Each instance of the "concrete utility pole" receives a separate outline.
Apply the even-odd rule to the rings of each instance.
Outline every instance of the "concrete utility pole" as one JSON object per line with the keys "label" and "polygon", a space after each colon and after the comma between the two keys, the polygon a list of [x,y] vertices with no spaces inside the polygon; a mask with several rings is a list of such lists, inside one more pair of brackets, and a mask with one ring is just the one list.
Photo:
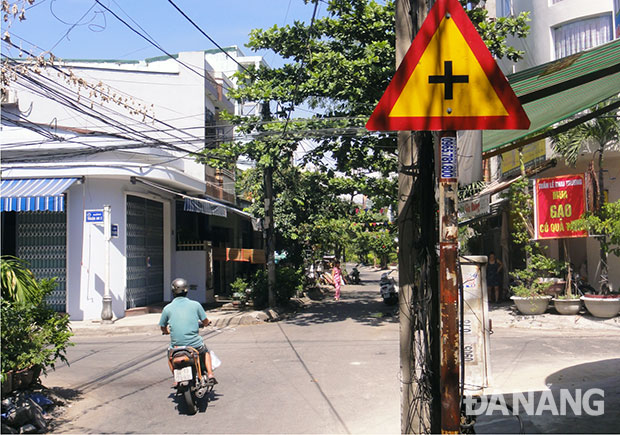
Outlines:
{"label": "concrete utility pole", "polygon": [[[275,298],[276,271],[275,268],[275,237],[273,215],[273,203],[274,199],[273,190],[273,167],[271,162],[268,167],[264,169],[264,190],[265,196],[264,203],[265,217],[264,221],[265,241],[268,281],[268,303],[270,308],[275,308],[276,303]],[[269,101],[265,101],[261,108],[263,120],[271,120],[271,115],[270,110]]]}
{"label": "concrete utility pole", "polygon": [[[399,179],[398,183],[399,271],[400,345],[401,391],[401,433],[440,432],[439,379],[439,296],[436,291],[437,283],[435,265],[428,263],[431,295],[428,317],[417,318],[413,308],[414,300],[419,301],[424,298],[420,296],[421,289],[416,287],[419,278],[420,238],[422,232],[427,232],[426,237],[433,237],[435,225],[433,158],[433,140],[430,132],[418,132],[400,131],[398,137]],[[395,14],[396,52],[396,69],[399,66],[435,0],[397,0]],[[431,397],[424,402],[420,390],[427,387],[416,384],[422,376],[424,365],[431,376],[430,383]],[[416,177],[426,183],[427,192],[413,192]],[[430,354],[422,354],[421,347]],[[423,336],[429,331],[432,337]],[[425,341],[430,346],[421,346]],[[435,239],[431,244],[434,251]],[[428,367],[429,360],[433,366]]]}
{"label": "concrete utility pole", "polygon": [[275,284],[276,280],[275,259],[275,237],[273,217],[273,169],[270,165],[264,171],[265,201],[265,225],[266,239],[267,261],[268,283],[268,303],[270,308],[274,308],[276,304],[275,301]]}

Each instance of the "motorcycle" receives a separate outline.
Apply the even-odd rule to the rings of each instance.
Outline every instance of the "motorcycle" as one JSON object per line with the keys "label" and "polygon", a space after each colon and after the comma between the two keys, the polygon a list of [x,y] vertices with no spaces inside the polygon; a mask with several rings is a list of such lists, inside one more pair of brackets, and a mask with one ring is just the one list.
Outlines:
{"label": "motorcycle", "polygon": [[192,415],[197,412],[197,402],[212,391],[213,385],[208,381],[206,372],[201,371],[201,366],[199,352],[194,348],[190,346],[179,346],[168,350],[169,365],[173,375],[177,391],[177,395],[182,395],[186,402],[188,414]]}
{"label": "motorcycle", "polygon": [[392,270],[389,272],[385,272],[381,275],[380,282],[380,293],[386,305],[395,305],[398,301],[398,292],[394,278],[390,277],[390,274],[394,271]]}
{"label": "motorcycle", "polygon": [[361,282],[360,275],[357,265],[353,267],[349,276],[351,284],[358,284],[358,286]]}
{"label": "motorcycle", "polygon": [[582,277],[578,273],[572,272],[571,275],[571,285],[573,294],[576,294],[582,296],[589,293],[591,294],[595,294],[599,293]]}

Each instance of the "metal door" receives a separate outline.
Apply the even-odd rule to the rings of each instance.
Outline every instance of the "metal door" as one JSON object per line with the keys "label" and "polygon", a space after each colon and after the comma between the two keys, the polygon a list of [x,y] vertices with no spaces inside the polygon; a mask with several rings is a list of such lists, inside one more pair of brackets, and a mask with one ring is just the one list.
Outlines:
{"label": "metal door", "polygon": [[66,212],[34,211],[18,212],[16,218],[17,233],[16,244],[17,257],[26,261],[37,279],[47,279],[56,278],[56,286],[53,292],[47,296],[46,301],[53,309],[59,312],[66,312],[66,306]]}
{"label": "metal door", "polygon": [[126,256],[127,266],[127,281],[126,290],[127,308],[133,308],[147,305],[163,301],[163,203],[136,196],[127,195],[127,252]]}

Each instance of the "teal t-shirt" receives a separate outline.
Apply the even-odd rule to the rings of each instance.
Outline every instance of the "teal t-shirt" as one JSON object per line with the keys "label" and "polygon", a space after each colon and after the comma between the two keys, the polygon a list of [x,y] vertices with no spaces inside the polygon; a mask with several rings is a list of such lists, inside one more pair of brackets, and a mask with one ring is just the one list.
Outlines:
{"label": "teal t-shirt", "polygon": [[160,320],[159,326],[163,327],[168,325],[170,328],[171,346],[191,346],[197,348],[203,346],[203,341],[199,334],[199,323],[206,318],[206,313],[199,302],[191,300],[186,297],[176,297],[173,301],[164,307]]}

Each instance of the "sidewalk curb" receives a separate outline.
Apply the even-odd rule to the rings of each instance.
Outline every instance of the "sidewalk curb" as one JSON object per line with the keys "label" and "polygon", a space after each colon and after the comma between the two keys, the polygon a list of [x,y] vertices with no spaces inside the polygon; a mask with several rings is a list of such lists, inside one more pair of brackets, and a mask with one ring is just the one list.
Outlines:
{"label": "sidewalk curb", "polygon": [[492,320],[493,328],[500,327],[517,330],[546,330],[563,331],[567,333],[586,332],[592,333],[594,331],[607,332],[620,332],[620,317],[606,318],[597,318],[584,311],[574,315],[566,315],[556,314],[554,309],[550,308],[544,314],[536,315],[524,315],[518,312],[515,306],[510,303],[504,303],[501,305],[495,305],[489,312],[489,318]]}
{"label": "sidewalk curb", "polygon": [[[147,333],[160,334],[160,329],[157,323],[159,319],[159,313],[150,314],[131,316],[130,321],[126,316],[125,318],[117,319],[111,324],[102,324],[98,322],[79,321],[70,323],[74,336],[105,336],[129,334]],[[222,327],[232,327],[246,325],[259,324],[267,322],[275,322],[282,319],[282,315],[279,311],[272,309],[265,309],[267,310],[243,312],[234,312],[223,314],[219,313],[215,315],[207,310],[207,316],[211,321],[210,326],[221,328]],[[128,321],[137,323],[128,325],[123,323]]]}

